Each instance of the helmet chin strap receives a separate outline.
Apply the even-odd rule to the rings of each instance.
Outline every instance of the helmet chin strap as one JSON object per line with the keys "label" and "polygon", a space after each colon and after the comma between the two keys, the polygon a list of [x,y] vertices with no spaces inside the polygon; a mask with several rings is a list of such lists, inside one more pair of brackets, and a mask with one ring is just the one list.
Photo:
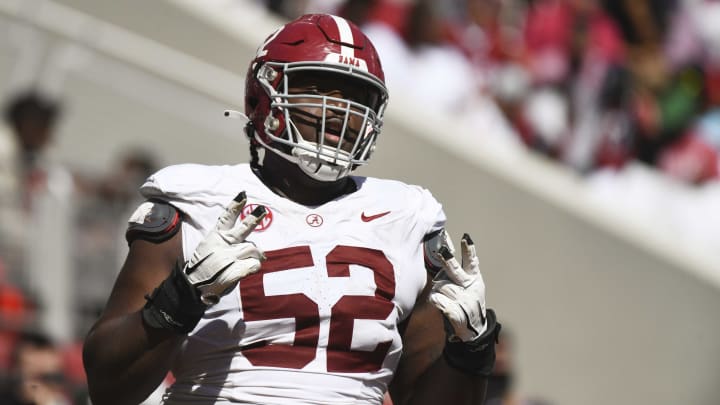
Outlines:
{"label": "helmet chin strap", "polygon": [[[305,140],[293,121],[289,120],[289,126],[287,130],[295,132],[297,145],[291,149],[292,156],[295,160],[295,163],[302,169],[304,173],[316,180],[323,182],[332,182],[348,175],[351,171],[350,158],[350,154],[337,147],[332,147]],[[347,163],[343,160],[337,160],[338,156],[347,159]],[[334,155],[336,159],[332,159],[326,155]]]}
{"label": "helmet chin strap", "polygon": [[348,175],[351,171],[351,166],[345,167],[339,165],[333,164],[317,157],[316,153],[296,147],[291,148],[291,154],[284,153],[277,149],[268,145],[259,135],[254,138],[263,148],[266,154],[268,152],[273,153],[294,164],[300,168],[305,174],[314,179],[321,182],[332,182]]}
{"label": "helmet chin strap", "polygon": [[305,174],[314,179],[323,182],[332,182],[346,176],[350,173],[350,167],[345,167],[338,165],[329,163],[324,160],[317,157],[316,154],[300,148],[294,147],[292,152],[295,162]]}

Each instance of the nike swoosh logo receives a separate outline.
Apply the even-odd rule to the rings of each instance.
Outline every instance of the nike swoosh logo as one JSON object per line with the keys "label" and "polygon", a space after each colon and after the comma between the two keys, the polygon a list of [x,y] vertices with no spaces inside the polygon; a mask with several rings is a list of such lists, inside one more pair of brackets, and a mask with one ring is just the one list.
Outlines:
{"label": "nike swoosh logo", "polygon": [[377,214],[368,216],[367,217],[363,211],[361,214],[361,220],[364,222],[369,222],[382,217],[389,214],[391,211],[381,213]]}

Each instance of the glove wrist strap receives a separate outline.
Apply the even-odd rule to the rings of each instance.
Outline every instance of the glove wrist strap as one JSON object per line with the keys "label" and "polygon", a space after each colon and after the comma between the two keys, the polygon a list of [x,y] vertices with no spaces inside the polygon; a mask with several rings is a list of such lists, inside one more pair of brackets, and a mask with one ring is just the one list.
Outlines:
{"label": "glove wrist strap", "polygon": [[202,317],[207,306],[201,302],[199,292],[190,283],[184,273],[182,266],[179,261],[174,267],[170,276],[166,279],[155,289],[151,295],[145,297],[147,301],[142,310],[142,318],[145,324],[152,328],[169,330],[179,334],[186,334],[193,330]]}
{"label": "glove wrist strap", "polygon": [[501,328],[501,324],[497,321],[495,313],[492,309],[486,309],[487,326],[486,331],[481,335],[472,341],[467,342],[457,341],[447,341],[443,353],[445,359],[448,365],[454,368],[469,374],[486,377],[490,375],[494,366],[495,360],[495,348]]}

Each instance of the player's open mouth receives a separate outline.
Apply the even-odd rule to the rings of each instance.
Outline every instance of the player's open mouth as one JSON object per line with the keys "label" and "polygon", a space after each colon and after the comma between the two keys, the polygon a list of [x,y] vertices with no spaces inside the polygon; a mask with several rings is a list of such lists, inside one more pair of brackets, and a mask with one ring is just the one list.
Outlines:
{"label": "player's open mouth", "polygon": [[[341,139],[339,133],[325,131],[322,143],[327,146],[332,147],[337,147],[340,143]],[[347,131],[344,136],[341,147],[345,150],[349,152],[352,148],[355,142],[355,136],[351,134]]]}
{"label": "player's open mouth", "polygon": [[340,137],[331,133],[327,132],[324,135],[324,143],[328,145],[334,146],[338,145],[340,141]]}
{"label": "player's open mouth", "polygon": [[[343,129],[345,124],[343,119],[336,117],[330,117],[325,121],[324,136],[323,144],[330,146],[337,146],[340,144],[341,134],[343,134]],[[344,134],[343,144],[349,144],[354,142],[354,137],[350,132],[349,128],[345,128],[346,130]]]}

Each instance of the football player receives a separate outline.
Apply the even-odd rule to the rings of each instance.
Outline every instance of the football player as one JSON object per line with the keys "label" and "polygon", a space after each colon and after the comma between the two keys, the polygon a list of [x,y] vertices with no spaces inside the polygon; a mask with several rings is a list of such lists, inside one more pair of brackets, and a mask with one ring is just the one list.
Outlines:
{"label": "football player", "polygon": [[443,228],[446,218],[441,206],[426,189],[395,181],[352,176],[351,171],[369,161],[379,137],[388,96],[379,57],[369,40],[354,24],[333,15],[305,15],[274,31],[260,47],[247,72],[245,109],[252,162],[229,166],[180,165],[168,167],[149,177],[140,190],[147,199],[131,216],[127,233],[130,250],[104,311],[86,338],[84,356],[91,398],[97,404],[140,403],[171,371],[175,380],[165,393],[164,404],[381,404],[388,390],[395,404],[482,403],[486,379],[494,364],[494,347],[500,328],[493,311],[485,307],[485,288],[472,240],[465,234],[458,255]]}

